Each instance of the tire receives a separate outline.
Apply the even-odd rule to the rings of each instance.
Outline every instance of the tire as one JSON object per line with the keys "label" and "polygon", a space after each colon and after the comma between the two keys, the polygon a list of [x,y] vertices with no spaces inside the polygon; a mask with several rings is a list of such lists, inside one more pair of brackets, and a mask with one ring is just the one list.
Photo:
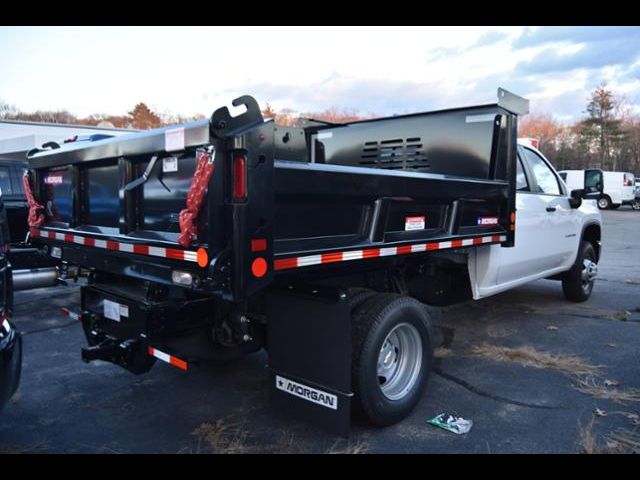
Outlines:
{"label": "tire", "polygon": [[364,288],[356,287],[349,289],[349,304],[350,312],[352,313],[365,301],[378,293],[374,291]]}
{"label": "tire", "polygon": [[[597,275],[596,256],[595,250],[592,244],[582,240],[576,262],[572,268],[564,276],[562,280],[562,286],[565,297],[569,300],[575,302],[584,302],[590,297],[595,280],[595,276],[588,275],[590,271]],[[592,262],[592,266],[585,265],[586,261]]]}
{"label": "tire", "polygon": [[640,210],[640,200],[636,199],[631,204],[632,209],[635,210]]}
{"label": "tire", "polygon": [[599,209],[604,210],[611,208],[611,204],[612,204],[610,197],[606,195],[604,195],[598,199],[597,204]]}
{"label": "tire", "polygon": [[[432,329],[429,315],[423,304],[412,298],[393,294],[376,294],[363,302],[352,315],[352,381],[354,396],[354,412],[370,424],[381,427],[396,423],[405,418],[417,405],[426,387],[432,362]],[[379,359],[388,364],[379,366]]]}

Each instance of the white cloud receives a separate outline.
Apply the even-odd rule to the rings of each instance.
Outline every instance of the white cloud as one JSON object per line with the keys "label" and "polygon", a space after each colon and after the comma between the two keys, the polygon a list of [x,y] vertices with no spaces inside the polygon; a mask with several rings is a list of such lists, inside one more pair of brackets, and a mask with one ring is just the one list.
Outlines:
{"label": "white cloud", "polygon": [[[0,32],[0,98],[25,110],[66,108],[80,116],[96,112],[123,113],[142,100],[158,110],[185,114],[208,113],[240,94],[253,94],[259,102],[301,111],[320,111],[332,106],[384,114],[495,101],[495,88],[501,85],[517,93],[530,96],[533,110],[551,112],[567,118],[580,116],[584,100],[601,76],[635,102],[640,91],[636,53],[640,51],[638,30],[621,27],[599,28],[533,28],[525,32],[524,27],[195,27],[85,28],[1,27]],[[625,46],[607,56],[607,44]]]}

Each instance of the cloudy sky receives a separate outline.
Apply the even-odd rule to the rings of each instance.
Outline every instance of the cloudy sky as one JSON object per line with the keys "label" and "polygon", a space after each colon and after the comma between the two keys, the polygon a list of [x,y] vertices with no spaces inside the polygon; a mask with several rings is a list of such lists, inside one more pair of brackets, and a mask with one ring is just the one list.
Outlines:
{"label": "cloudy sky", "polygon": [[530,99],[533,112],[551,113],[563,121],[582,117],[589,91],[605,80],[614,91],[623,95],[640,112],[640,27],[631,27],[326,27],[202,27],[53,28],[35,27],[0,27],[0,100],[26,111],[41,109],[66,109],[80,116],[97,112],[121,114],[141,100],[159,111],[183,114],[208,113],[241,94],[250,93],[261,103],[306,112],[324,110],[331,106],[367,113],[390,114],[493,102],[498,85]]}

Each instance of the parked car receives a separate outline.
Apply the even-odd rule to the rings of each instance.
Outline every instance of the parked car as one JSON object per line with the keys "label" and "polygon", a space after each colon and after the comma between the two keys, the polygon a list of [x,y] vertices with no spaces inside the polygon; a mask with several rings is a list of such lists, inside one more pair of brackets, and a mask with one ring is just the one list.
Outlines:
{"label": "parked car", "polygon": [[5,206],[10,234],[10,242],[15,244],[24,241],[28,230],[27,220],[28,208],[23,187],[22,178],[24,172],[28,167],[27,161],[7,160],[0,160],[0,188]]}
{"label": "parked car", "polygon": [[634,201],[635,197],[635,178],[633,174],[629,172],[623,172],[603,171],[599,169],[590,169],[588,170],[565,170],[558,172],[570,189],[585,189],[593,192],[599,191],[602,193],[598,199],[598,207],[601,209],[616,209],[623,205],[627,204],[631,205]]}
{"label": "parked car", "polygon": [[11,266],[6,254],[9,247],[8,236],[9,232],[6,211],[4,207],[1,192],[0,195],[0,411],[17,390],[20,381],[22,357],[22,340],[20,334],[10,320],[13,306],[13,291]]}
{"label": "parked car", "polygon": [[640,210],[640,178],[636,177],[635,184],[635,197],[631,205],[634,210]]}

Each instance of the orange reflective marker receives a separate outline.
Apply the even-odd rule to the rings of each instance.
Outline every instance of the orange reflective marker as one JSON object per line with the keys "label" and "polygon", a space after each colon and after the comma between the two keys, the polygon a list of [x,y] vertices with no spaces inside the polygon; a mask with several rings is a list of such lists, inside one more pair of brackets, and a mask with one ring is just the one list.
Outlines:
{"label": "orange reflective marker", "polygon": [[208,256],[207,251],[203,248],[202,247],[197,250],[197,263],[200,267],[205,268],[208,264]]}
{"label": "orange reflective marker", "polygon": [[260,278],[264,276],[267,272],[268,266],[266,260],[261,257],[257,257],[252,263],[252,272],[255,277]]}

